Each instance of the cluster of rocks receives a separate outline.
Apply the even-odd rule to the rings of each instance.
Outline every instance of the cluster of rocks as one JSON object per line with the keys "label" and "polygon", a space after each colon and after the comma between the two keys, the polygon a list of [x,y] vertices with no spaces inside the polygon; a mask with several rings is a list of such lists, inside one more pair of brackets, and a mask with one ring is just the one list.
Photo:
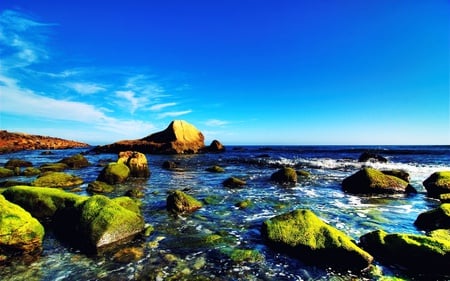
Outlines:
{"label": "cluster of rocks", "polygon": [[204,142],[204,135],[193,125],[183,120],[173,120],[165,130],[154,133],[144,138],[133,140],[125,140],[102,146],[98,146],[93,150],[99,153],[116,153],[128,150],[151,154],[188,154],[208,152],[223,152],[225,149],[223,145],[217,140],[213,140],[209,146],[206,146]]}
{"label": "cluster of rocks", "polygon": [[85,143],[75,141],[52,137],[37,135],[32,135],[23,133],[19,133],[9,132],[5,130],[0,130],[0,153],[7,153],[19,151],[24,150],[38,150],[42,149],[46,150],[59,149],[65,149],[83,147],[89,147],[89,145]]}

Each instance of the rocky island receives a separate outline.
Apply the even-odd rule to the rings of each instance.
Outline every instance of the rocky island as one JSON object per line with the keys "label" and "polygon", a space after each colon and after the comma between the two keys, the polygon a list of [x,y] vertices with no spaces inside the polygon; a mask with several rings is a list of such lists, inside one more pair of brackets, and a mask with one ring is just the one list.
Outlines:
{"label": "rocky island", "polygon": [[60,149],[65,149],[83,147],[89,147],[89,144],[71,140],[69,140],[53,137],[13,132],[9,132],[5,130],[0,130],[0,154],[14,152],[24,150],[34,150],[43,149],[47,150]]}

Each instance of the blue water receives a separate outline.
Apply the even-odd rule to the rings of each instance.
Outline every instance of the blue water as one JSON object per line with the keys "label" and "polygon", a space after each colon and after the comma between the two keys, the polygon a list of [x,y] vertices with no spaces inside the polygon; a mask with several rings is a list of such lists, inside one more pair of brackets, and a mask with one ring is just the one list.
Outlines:
{"label": "blue water", "polygon": [[[439,201],[427,198],[422,182],[435,171],[450,170],[450,146],[233,146],[229,146],[224,154],[180,155],[146,155],[151,172],[150,179],[133,179],[116,187],[116,191],[108,196],[121,196],[129,189],[139,187],[144,191],[142,211],[146,222],[154,227],[155,231],[148,237],[139,237],[127,245],[141,249],[145,255],[136,261],[121,263],[114,261],[112,252],[97,256],[89,256],[61,244],[50,231],[46,232],[43,255],[30,264],[19,261],[0,268],[0,280],[320,280],[377,279],[369,276],[352,273],[342,273],[309,265],[266,247],[260,237],[260,229],[263,221],[276,215],[300,208],[309,208],[325,221],[346,233],[357,241],[361,235],[377,229],[382,229],[389,232],[422,234],[413,224],[418,214],[439,205]],[[410,174],[412,185],[420,192],[416,195],[362,196],[345,194],[341,189],[341,181],[365,165],[380,169],[403,169]],[[212,202],[191,215],[174,217],[166,212],[165,201],[169,190],[181,189],[200,200],[213,198]],[[74,154],[88,151],[88,149],[55,150],[53,155],[41,155],[41,151],[28,151],[0,155],[0,165],[4,165],[9,158],[21,158],[32,162],[36,168],[44,163],[55,162]],[[284,164],[311,172],[311,177],[298,182],[294,188],[285,188],[269,181],[270,175]],[[84,194],[88,183],[94,181],[102,168],[99,164],[117,160],[116,154],[89,154],[85,157],[93,164],[88,168],[65,171],[82,177],[85,181],[79,194]],[[257,262],[233,262],[227,253],[234,249],[253,249],[261,255]],[[424,277],[374,263],[385,276],[396,276],[410,280],[420,280]],[[388,163],[360,163],[356,161],[361,154],[369,149],[389,159]],[[222,181],[231,176],[245,179],[247,183],[244,189],[230,189],[222,186]],[[218,234],[224,239],[222,243],[207,245],[198,242],[212,234]],[[163,161],[176,161],[181,171],[169,171],[162,168]],[[225,169],[225,173],[211,173],[204,170],[213,165],[220,165]],[[248,209],[238,209],[235,204],[248,198],[253,203]],[[10,179],[31,182],[33,178],[15,177]]]}

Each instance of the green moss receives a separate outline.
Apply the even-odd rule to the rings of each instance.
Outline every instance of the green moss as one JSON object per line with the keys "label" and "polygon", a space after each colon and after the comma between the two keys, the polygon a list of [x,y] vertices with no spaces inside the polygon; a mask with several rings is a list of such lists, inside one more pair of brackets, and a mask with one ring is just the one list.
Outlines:
{"label": "green moss", "polygon": [[8,201],[0,194],[0,254],[8,253],[12,251],[18,251],[22,253],[40,252],[42,247],[42,241],[44,234],[44,229],[42,225],[26,211],[19,206]]}
{"label": "green moss", "polygon": [[214,195],[210,195],[206,197],[203,200],[206,204],[211,205],[216,205],[221,203],[223,199],[223,197],[222,196]]}
{"label": "green moss", "polygon": [[121,163],[109,163],[101,172],[97,179],[97,180],[105,182],[109,184],[124,183],[122,182],[126,181],[130,174],[130,170],[125,164]]}
{"label": "green moss", "polygon": [[179,190],[177,190],[173,192],[167,197],[167,209],[172,212],[179,213],[192,212],[202,207],[202,203],[193,197]]}
{"label": "green moss", "polygon": [[77,169],[89,166],[90,164],[86,158],[82,155],[81,154],[77,154],[63,159],[58,163],[63,163],[67,165],[69,167],[75,169]]}
{"label": "green moss", "polygon": [[9,177],[14,176],[14,171],[6,168],[0,167],[0,178]]}
{"label": "green moss", "polygon": [[439,198],[440,194],[449,193],[450,191],[450,171],[440,171],[434,173],[427,178],[423,183],[424,186],[427,191],[427,195],[434,198]]}
{"label": "green moss", "polygon": [[450,171],[439,171],[441,172],[436,172],[435,175],[436,175],[435,184],[439,186],[445,186],[450,187]]}
{"label": "green moss", "polygon": [[294,185],[297,181],[297,173],[294,168],[288,167],[284,167],[282,168],[271,175],[271,180],[279,183],[286,184],[290,184],[294,183]]}
{"label": "green moss", "polygon": [[235,206],[239,208],[240,209],[245,209],[253,205],[252,201],[250,199],[246,199],[246,200],[241,201],[235,204]]}
{"label": "green moss", "polygon": [[34,217],[38,218],[53,217],[56,211],[67,206],[73,206],[87,199],[87,197],[71,193],[55,188],[36,187],[24,186],[15,186],[7,189],[3,194],[5,198],[14,203],[19,205],[31,213]]}
{"label": "green moss", "polygon": [[429,233],[429,236],[433,238],[436,238],[445,240],[450,241],[450,229],[436,229],[438,230],[434,230]]}
{"label": "green moss", "polygon": [[144,220],[140,215],[121,206],[105,196],[99,195],[94,195],[82,204],[81,219],[81,225],[87,235],[91,245],[97,248],[103,247],[134,235],[140,232],[144,229]]}
{"label": "green moss", "polygon": [[365,168],[363,169],[371,181],[371,187],[383,188],[393,186],[399,185],[406,186],[407,182],[395,176],[387,175],[380,171],[372,168]]}
{"label": "green moss", "polygon": [[309,178],[311,176],[310,172],[303,170],[297,170],[296,172],[297,176],[301,177],[302,178]]}
{"label": "green moss", "polygon": [[140,206],[141,205],[140,202],[131,198],[126,196],[121,196],[123,197],[117,197],[113,199],[111,199],[113,202],[121,206],[126,209],[136,213],[140,215],[141,211]]}
{"label": "green moss", "polygon": [[414,223],[418,228],[426,230],[432,230],[442,228],[450,228],[450,203],[445,203],[432,210],[424,212],[419,215]]}
{"label": "green moss", "polygon": [[69,168],[67,164],[63,163],[47,163],[40,166],[41,173],[42,172],[60,172]]}
{"label": "green moss", "polygon": [[114,187],[104,182],[100,181],[96,181],[89,183],[87,188],[87,192],[94,193],[109,193],[114,191]]}
{"label": "green moss", "polygon": [[228,255],[231,260],[236,263],[240,263],[245,262],[253,263],[260,262],[264,260],[264,256],[258,251],[257,250],[245,249],[223,249],[222,252],[227,255]]}
{"label": "green moss", "polygon": [[217,173],[222,173],[226,170],[225,169],[217,165],[215,165],[213,166],[206,169],[206,170],[210,172]]}
{"label": "green moss", "polygon": [[280,215],[268,220],[263,223],[262,232],[263,237],[270,243],[268,244],[279,249],[283,249],[294,255],[298,256],[303,259],[307,259],[313,262],[317,262],[337,267],[341,267],[362,269],[367,267],[372,262],[372,257],[366,252],[357,246],[347,235],[324,222],[309,210],[300,209],[284,214]]}
{"label": "green moss", "polygon": [[26,177],[38,175],[41,173],[41,170],[37,168],[33,167],[28,167],[24,169],[21,174],[24,176],[28,176]]}
{"label": "green moss", "polygon": [[32,165],[32,163],[28,161],[15,158],[8,160],[4,167],[9,169],[13,170],[17,167],[31,167]]}
{"label": "green moss", "polygon": [[51,173],[46,173],[40,176],[30,184],[34,186],[51,187],[70,187],[82,184],[84,182],[83,181],[80,177],[65,173],[61,172],[49,172]]}
{"label": "green moss", "polygon": [[443,193],[445,194],[440,194],[439,200],[440,198],[441,203],[450,203],[450,193]]}

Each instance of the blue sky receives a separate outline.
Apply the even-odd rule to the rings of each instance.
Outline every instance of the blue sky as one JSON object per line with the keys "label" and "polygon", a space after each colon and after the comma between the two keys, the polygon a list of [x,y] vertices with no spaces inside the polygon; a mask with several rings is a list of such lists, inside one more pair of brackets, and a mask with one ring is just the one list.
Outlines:
{"label": "blue sky", "polygon": [[53,1],[1,0],[0,8],[0,127],[7,130],[55,136],[98,144],[143,137],[163,129],[174,119],[183,119],[195,125],[205,136],[207,144],[215,138],[226,144],[450,144],[449,41],[450,2],[446,0],[416,1],[397,0],[353,1],[308,0],[302,1],[249,0],[207,1],[84,1]]}

